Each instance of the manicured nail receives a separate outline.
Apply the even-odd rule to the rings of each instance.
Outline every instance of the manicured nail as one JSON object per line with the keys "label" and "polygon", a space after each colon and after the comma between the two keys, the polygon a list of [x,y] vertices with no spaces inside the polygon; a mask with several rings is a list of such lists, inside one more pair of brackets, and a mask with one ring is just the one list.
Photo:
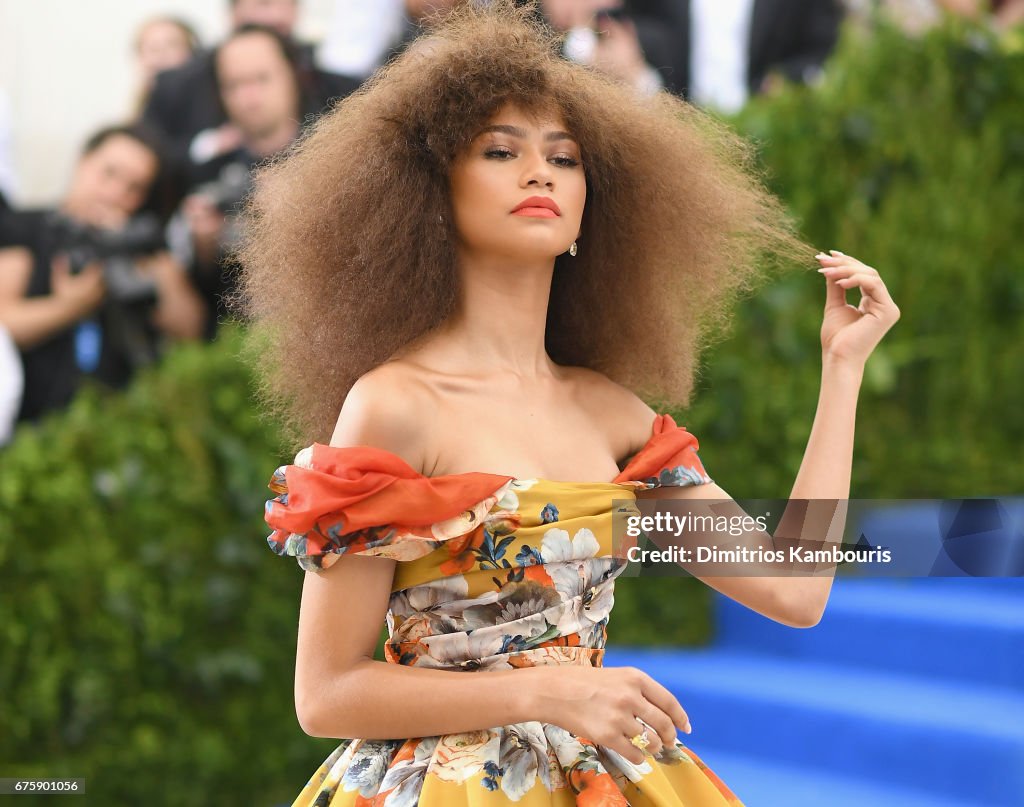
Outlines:
{"label": "manicured nail", "polygon": [[829,257],[822,253],[820,252],[815,255],[815,258],[824,258]]}
{"label": "manicured nail", "polygon": [[836,255],[843,255],[845,254],[837,250],[830,250],[830,252]]}
{"label": "manicured nail", "polygon": [[689,733],[688,734],[692,732],[692,729],[691,724],[687,723],[684,729],[685,733]]}

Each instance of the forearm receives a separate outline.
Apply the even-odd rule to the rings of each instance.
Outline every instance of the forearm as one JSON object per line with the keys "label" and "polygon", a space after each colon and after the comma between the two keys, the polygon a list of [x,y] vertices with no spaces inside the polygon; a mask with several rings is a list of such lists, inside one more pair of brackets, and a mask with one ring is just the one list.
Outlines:
{"label": "forearm", "polygon": [[[507,670],[468,672],[416,668],[368,659],[340,675],[325,679],[321,689],[307,693],[307,703],[299,708],[299,718],[304,731],[312,736],[338,738],[392,739],[458,733],[538,719],[535,693],[542,667]],[[507,692],[516,692],[515,697],[507,697]],[[296,691],[296,705],[301,699]]]}
{"label": "forearm", "polygon": [[[850,488],[857,401],[863,374],[863,367],[832,362],[825,358],[817,408],[804,456],[790,495],[790,500],[809,500],[806,511],[802,502],[789,502],[776,533],[776,538],[797,539],[804,549],[827,549],[830,545],[840,543],[844,534]],[[807,569],[787,582],[787,593],[797,601],[796,611],[820,615],[827,602],[834,576],[834,567],[829,567],[819,576],[809,576]]]}
{"label": "forearm", "polygon": [[22,350],[27,350],[46,340],[53,335],[69,327],[81,318],[82,314],[65,300],[53,295],[19,299],[9,303],[0,310],[0,321],[6,326],[18,348]]}
{"label": "forearm", "polygon": [[803,459],[789,498],[808,499],[847,499],[850,489],[857,401],[863,374],[862,368],[845,364],[836,364],[824,359],[817,408]]}
{"label": "forearm", "polygon": [[207,312],[207,305],[182,272],[175,270],[179,277],[167,278],[161,284],[154,314],[154,325],[173,339],[184,340],[199,339],[202,335]]}

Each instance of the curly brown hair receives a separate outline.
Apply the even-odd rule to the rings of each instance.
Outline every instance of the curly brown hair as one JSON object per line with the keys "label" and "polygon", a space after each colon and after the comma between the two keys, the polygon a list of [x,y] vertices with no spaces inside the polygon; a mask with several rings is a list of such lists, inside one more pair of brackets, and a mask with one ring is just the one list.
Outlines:
{"label": "curly brown hair", "polygon": [[256,365],[265,411],[278,417],[295,446],[328,441],[349,388],[361,376],[444,322],[456,305],[459,292],[448,182],[449,166],[483,124],[508,101],[531,113],[558,111],[578,141],[586,170],[587,198],[577,256],[555,258],[545,345],[555,363],[593,368],[649,400],[689,403],[700,351],[726,330],[732,300],[776,268],[807,260],[814,251],[800,240],[783,206],[762,184],[754,148],[725,124],[666,91],[645,99],[603,74],[560,58],[561,38],[513,0],[496,0],[483,8],[471,2],[433,19],[425,35],[322,117],[287,152],[257,173],[254,191],[242,215],[241,272],[229,306],[249,322],[243,354]]}

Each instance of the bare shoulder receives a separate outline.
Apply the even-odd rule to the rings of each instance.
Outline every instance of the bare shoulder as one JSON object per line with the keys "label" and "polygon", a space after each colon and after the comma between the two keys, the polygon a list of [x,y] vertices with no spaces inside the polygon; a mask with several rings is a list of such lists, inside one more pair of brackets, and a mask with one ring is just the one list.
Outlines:
{"label": "bare shoulder", "polygon": [[432,409],[429,405],[430,391],[413,369],[397,360],[377,366],[360,377],[351,387],[342,406],[330,444],[338,447],[361,446],[376,447],[398,455],[418,472],[423,473],[424,461],[424,435],[429,429],[429,419]]}
{"label": "bare shoulder", "polygon": [[628,445],[623,451],[622,456],[631,456],[647,442],[651,435],[652,426],[657,414],[653,409],[630,389],[614,381],[599,371],[582,367],[565,368],[570,371],[585,404],[604,425],[610,435],[624,440]]}

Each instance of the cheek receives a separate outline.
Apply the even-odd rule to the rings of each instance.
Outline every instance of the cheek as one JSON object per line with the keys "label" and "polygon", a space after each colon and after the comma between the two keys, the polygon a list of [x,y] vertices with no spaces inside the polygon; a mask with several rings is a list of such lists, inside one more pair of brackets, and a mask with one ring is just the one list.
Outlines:
{"label": "cheek", "polygon": [[118,189],[116,200],[112,202],[125,212],[129,212],[138,207],[141,203],[138,191],[131,187],[123,186]]}
{"label": "cheek", "polygon": [[480,176],[479,172],[464,169],[452,176],[451,189],[451,203],[457,222],[470,222],[475,220],[486,211],[486,193],[485,177]]}
{"label": "cheek", "polygon": [[288,77],[283,77],[278,81],[273,93],[273,97],[277,100],[277,105],[283,109],[290,109],[297,105],[298,101],[297,92]]}
{"label": "cheek", "polygon": [[573,195],[581,209],[586,204],[587,191],[585,175],[579,173],[573,186]]}

